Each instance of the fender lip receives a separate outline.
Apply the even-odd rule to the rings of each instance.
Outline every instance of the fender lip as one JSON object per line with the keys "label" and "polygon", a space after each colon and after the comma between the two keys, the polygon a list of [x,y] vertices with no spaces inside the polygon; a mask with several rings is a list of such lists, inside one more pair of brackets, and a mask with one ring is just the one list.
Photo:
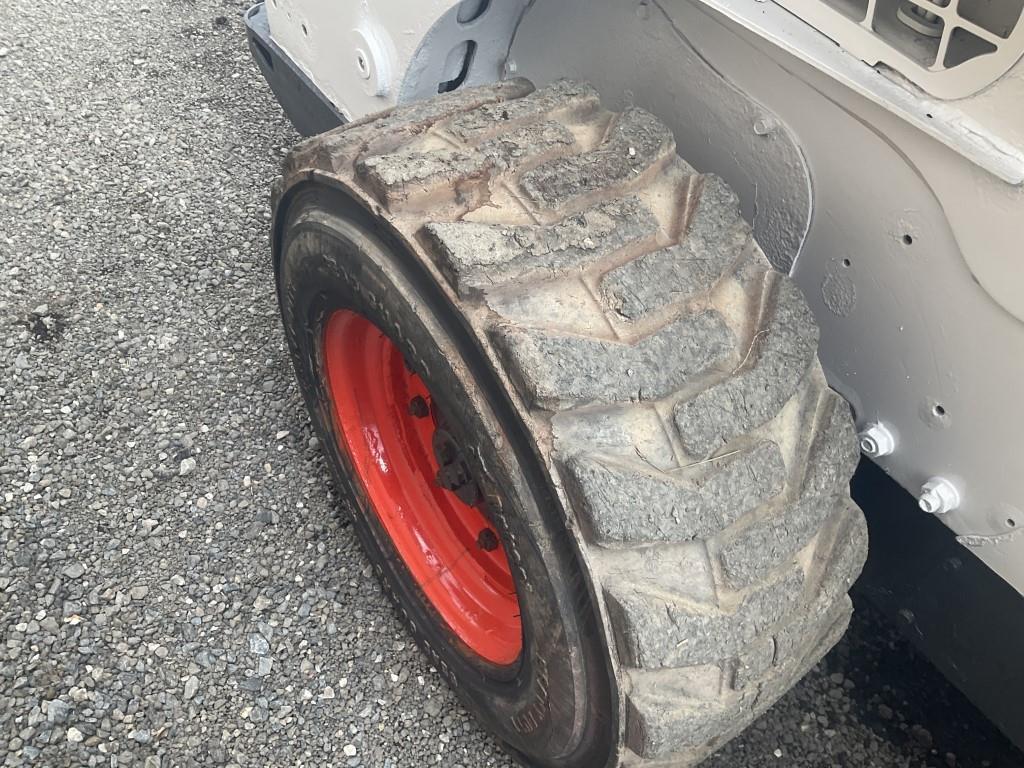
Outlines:
{"label": "fender lip", "polygon": [[312,136],[343,125],[346,121],[339,111],[290,56],[273,41],[264,2],[260,1],[252,6],[244,15],[247,38],[252,56],[283,110],[296,130],[304,136]]}

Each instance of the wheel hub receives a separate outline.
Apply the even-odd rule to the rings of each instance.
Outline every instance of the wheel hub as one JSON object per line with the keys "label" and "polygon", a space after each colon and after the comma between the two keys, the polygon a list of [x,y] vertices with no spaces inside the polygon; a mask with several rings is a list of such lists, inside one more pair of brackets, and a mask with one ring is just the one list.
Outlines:
{"label": "wheel hub", "polygon": [[436,481],[439,486],[453,493],[466,505],[474,506],[480,503],[482,495],[478,485],[459,448],[452,436],[440,425],[444,422],[439,422],[438,427],[434,433],[432,442],[435,457],[439,465]]}

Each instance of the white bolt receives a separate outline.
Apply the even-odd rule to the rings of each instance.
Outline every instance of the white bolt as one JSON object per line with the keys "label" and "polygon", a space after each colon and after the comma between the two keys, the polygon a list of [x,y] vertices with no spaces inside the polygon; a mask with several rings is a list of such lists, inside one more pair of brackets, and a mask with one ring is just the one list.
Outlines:
{"label": "white bolt", "polygon": [[918,501],[921,509],[930,514],[944,514],[954,510],[960,505],[960,494],[955,485],[946,478],[938,477],[933,477],[924,484]]}
{"label": "white bolt", "polygon": [[510,58],[506,60],[503,68],[505,77],[510,77],[515,75],[518,71],[518,64],[514,59]]}
{"label": "white bolt", "polygon": [[880,423],[872,423],[859,433],[858,438],[861,451],[866,455],[873,458],[889,455],[895,450],[895,439],[891,431],[884,425]]}

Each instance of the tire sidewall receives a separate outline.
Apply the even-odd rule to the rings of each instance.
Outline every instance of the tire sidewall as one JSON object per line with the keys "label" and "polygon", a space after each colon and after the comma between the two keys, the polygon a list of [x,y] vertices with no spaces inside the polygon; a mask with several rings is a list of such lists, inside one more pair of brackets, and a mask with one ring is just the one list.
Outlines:
{"label": "tire sidewall", "polygon": [[[610,762],[615,728],[606,655],[577,554],[564,527],[552,527],[551,512],[559,506],[553,492],[523,470],[520,425],[500,421],[494,406],[496,395],[479,375],[459,330],[461,319],[428,274],[356,204],[335,192],[311,186],[290,199],[285,216],[278,268],[278,292],[286,335],[299,383],[337,486],[351,504],[354,525],[376,571],[422,649],[471,710],[511,748],[532,765],[590,768]],[[498,668],[477,657],[456,638],[423,595],[391,543],[369,502],[338,437],[323,371],[323,326],[333,310],[348,309],[366,317],[389,336],[438,402],[481,485],[491,519],[505,547],[519,595],[525,644],[519,662],[507,668]]]}

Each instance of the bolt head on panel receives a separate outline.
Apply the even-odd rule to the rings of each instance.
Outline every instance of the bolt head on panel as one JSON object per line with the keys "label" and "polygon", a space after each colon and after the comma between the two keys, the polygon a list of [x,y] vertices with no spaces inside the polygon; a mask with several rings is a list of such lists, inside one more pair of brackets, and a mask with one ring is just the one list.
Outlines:
{"label": "bolt head on panel", "polygon": [[938,477],[933,477],[924,484],[918,500],[920,509],[930,514],[944,514],[952,511],[959,507],[961,501],[959,492],[954,484],[946,478]]}
{"label": "bolt head on panel", "polygon": [[895,437],[888,427],[880,423],[872,423],[859,433],[858,438],[861,451],[866,455],[872,458],[882,457],[893,453],[896,445]]}

